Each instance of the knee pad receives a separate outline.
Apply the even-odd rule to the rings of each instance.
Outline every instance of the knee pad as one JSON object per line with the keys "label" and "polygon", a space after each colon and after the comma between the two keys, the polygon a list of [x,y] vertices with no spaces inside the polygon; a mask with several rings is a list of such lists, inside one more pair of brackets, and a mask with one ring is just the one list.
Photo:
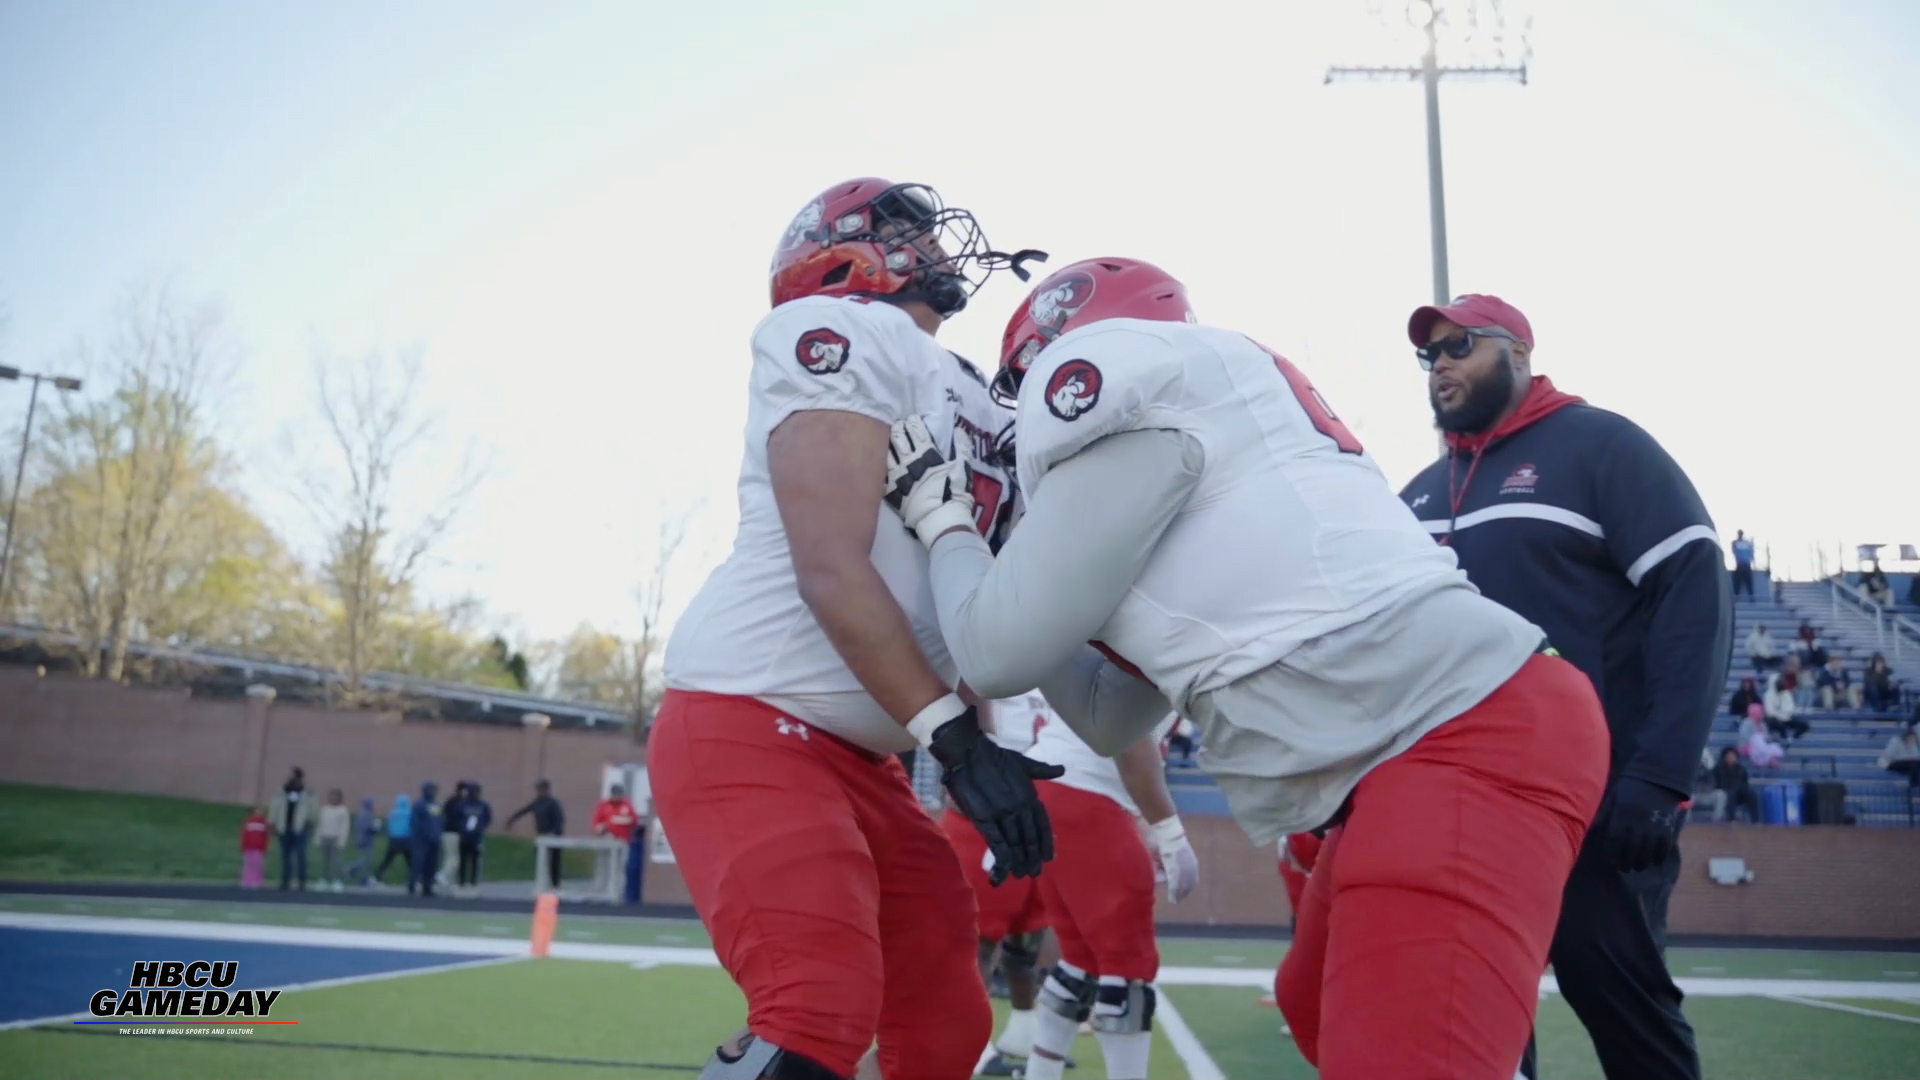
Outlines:
{"label": "knee pad", "polygon": [[1007,936],[1001,943],[1001,966],[1008,974],[1032,972],[1037,966],[1043,932]]}
{"label": "knee pad", "polygon": [[1089,1020],[1099,989],[1098,984],[1083,973],[1079,973],[1063,962],[1050,969],[1043,982],[1038,998],[1039,1005],[1058,1015],[1072,1019],[1076,1024]]}
{"label": "knee pad", "polygon": [[1113,1034],[1150,1032],[1157,998],[1156,992],[1152,984],[1139,980],[1102,979],[1097,988],[1090,1020],[1095,1032]]}
{"label": "knee pad", "polygon": [[738,1055],[730,1057],[724,1053],[724,1048],[717,1048],[695,1080],[848,1080],[812,1059],[750,1034],[741,1037]]}

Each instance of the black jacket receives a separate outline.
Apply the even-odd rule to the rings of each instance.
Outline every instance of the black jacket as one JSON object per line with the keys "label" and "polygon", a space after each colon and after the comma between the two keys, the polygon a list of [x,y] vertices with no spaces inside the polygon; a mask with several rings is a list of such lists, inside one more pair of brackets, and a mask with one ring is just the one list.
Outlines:
{"label": "black jacket", "polygon": [[1450,437],[1450,453],[1423,471],[1401,494],[1431,534],[1454,549],[1465,572],[1482,593],[1540,626],[1560,653],[1590,677],[1602,699],[1612,737],[1612,776],[1633,776],[1686,796],[1724,690],[1731,645],[1731,595],[1714,525],[1689,478],[1651,436],[1629,420],[1555,391],[1548,380],[1539,378],[1517,414],[1481,438]]}
{"label": "black jacket", "polygon": [[521,816],[532,814],[536,834],[559,836],[564,832],[565,815],[560,803],[550,795],[540,795],[510,816],[506,825],[509,829]]}

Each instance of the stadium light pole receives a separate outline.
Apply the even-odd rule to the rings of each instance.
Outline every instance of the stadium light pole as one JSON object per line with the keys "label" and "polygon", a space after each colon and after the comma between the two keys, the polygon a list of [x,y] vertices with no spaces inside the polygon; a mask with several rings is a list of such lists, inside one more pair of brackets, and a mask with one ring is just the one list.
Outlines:
{"label": "stadium light pole", "polygon": [[60,391],[78,391],[83,386],[80,379],[67,376],[51,376],[23,371],[14,367],[0,365],[0,380],[17,381],[24,378],[32,381],[29,404],[23,429],[21,444],[16,464],[16,474],[6,517],[6,533],[4,543],[0,545],[0,611],[10,611],[7,603],[12,551],[14,544],[17,509],[39,389],[42,381],[50,381]]}
{"label": "stadium light pole", "polygon": [[[1446,80],[1527,82],[1530,57],[1530,19],[1509,19],[1502,0],[1406,0],[1406,20],[1423,31],[1424,51],[1418,66],[1335,66],[1328,68],[1323,85],[1339,82],[1422,82],[1424,90],[1428,164],[1434,304],[1443,306],[1452,298],[1449,281],[1439,106],[1439,82]],[[1443,23],[1450,32],[1457,22],[1469,60],[1477,56],[1486,62],[1446,65],[1439,62],[1439,45]],[[1510,53],[1518,53],[1517,63],[1509,59]]]}

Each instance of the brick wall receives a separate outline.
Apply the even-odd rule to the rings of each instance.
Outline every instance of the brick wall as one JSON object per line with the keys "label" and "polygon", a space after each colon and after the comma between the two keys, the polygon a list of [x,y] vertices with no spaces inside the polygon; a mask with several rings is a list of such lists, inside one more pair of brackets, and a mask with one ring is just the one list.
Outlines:
{"label": "brick wall", "polygon": [[[0,780],[66,787],[163,795],[242,804],[278,789],[292,765],[304,768],[309,788],[342,788],[352,803],[369,794],[384,808],[398,792],[416,793],[424,780],[436,780],[445,794],[457,779],[477,781],[501,818],[532,798],[532,781],[546,775],[568,813],[570,833],[582,833],[598,797],[602,764],[644,761],[644,750],[623,733],[596,733],[435,721],[403,722],[397,714],[333,710],[254,697],[243,701],[196,699],[185,691],[137,688],[57,675],[38,677],[32,669],[0,668]],[[524,821],[516,832],[531,835]]]}

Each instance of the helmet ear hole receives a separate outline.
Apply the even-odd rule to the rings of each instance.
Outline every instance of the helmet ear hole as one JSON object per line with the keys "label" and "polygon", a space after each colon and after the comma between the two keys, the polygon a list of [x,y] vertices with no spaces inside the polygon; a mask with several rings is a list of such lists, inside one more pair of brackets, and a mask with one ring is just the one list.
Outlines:
{"label": "helmet ear hole", "polygon": [[824,275],[822,279],[822,286],[831,286],[840,284],[846,281],[850,275],[852,267],[852,262],[842,262]]}

